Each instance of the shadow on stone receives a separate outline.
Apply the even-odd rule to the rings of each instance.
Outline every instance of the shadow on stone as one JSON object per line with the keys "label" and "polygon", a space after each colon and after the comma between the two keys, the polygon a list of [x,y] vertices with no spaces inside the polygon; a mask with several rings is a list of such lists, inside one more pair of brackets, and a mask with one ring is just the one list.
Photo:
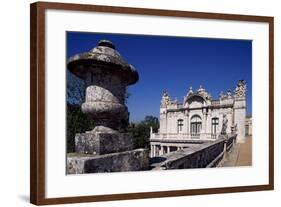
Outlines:
{"label": "shadow on stone", "polygon": [[153,164],[162,162],[168,159],[164,157],[154,157],[150,159],[150,164]]}

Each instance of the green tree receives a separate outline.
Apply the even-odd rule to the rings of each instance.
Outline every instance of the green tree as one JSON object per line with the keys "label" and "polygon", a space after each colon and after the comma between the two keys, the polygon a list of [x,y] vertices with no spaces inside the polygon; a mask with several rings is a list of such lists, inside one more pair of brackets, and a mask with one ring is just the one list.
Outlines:
{"label": "green tree", "polygon": [[68,104],[77,105],[81,105],[81,104],[85,99],[85,94],[86,86],[85,81],[84,81],[71,73],[67,70],[66,74],[67,82],[67,90],[66,88],[67,102]]}
{"label": "green tree", "polygon": [[75,135],[76,133],[80,133],[91,130],[95,127],[94,122],[89,118],[81,111],[81,107],[79,105],[75,105],[67,104],[67,152],[74,152],[75,150]]}
{"label": "green tree", "polygon": [[157,117],[150,116],[146,116],[144,120],[139,123],[131,123],[128,129],[128,132],[132,134],[134,141],[134,147],[137,148],[149,148],[150,126],[151,128],[152,126],[153,132],[157,132],[157,131],[159,127],[159,121]]}

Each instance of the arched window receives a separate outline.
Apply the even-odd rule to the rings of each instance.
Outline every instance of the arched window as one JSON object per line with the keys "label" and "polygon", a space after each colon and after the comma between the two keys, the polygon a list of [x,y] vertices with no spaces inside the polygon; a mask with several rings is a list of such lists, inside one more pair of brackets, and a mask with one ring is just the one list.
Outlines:
{"label": "arched window", "polygon": [[212,118],[212,134],[217,134],[218,132],[219,118]]}
{"label": "arched window", "polygon": [[178,133],[182,131],[183,124],[183,120],[182,119],[178,119],[177,122],[177,129]]}
{"label": "arched window", "polygon": [[191,135],[199,135],[202,127],[202,120],[200,116],[198,115],[194,115],[193,117],[192,115],[190,126],[190,131]]}

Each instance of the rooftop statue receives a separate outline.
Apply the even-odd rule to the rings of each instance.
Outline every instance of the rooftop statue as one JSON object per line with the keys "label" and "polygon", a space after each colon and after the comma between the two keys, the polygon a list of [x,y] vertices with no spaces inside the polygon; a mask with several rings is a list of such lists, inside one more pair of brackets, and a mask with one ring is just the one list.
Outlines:
{"label": "rooftop statue", "polygon": [[227,98],[232,98],[231,90],[229,88],[227,91]]}
{"label": "rooftop statue", "polygon": [[223,113],[223,119],[222,126],[221,135],[226,135],[226,131],[228,122],[228,120],[225,113],[224,115]]}

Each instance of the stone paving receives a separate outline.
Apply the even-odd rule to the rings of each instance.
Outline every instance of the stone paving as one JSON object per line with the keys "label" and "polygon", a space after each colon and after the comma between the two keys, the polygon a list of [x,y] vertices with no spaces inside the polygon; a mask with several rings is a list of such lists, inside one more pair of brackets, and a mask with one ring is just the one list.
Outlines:
{"label": "stone paving", "polygon": [[249,136],[245,138],[245,143],[240,143],[236,144],[231,153],[229,153],[225,160],[222,164],[221,166],[223,167],[240,166],[251,166],[252,164],[252,138],[253,137]]}

